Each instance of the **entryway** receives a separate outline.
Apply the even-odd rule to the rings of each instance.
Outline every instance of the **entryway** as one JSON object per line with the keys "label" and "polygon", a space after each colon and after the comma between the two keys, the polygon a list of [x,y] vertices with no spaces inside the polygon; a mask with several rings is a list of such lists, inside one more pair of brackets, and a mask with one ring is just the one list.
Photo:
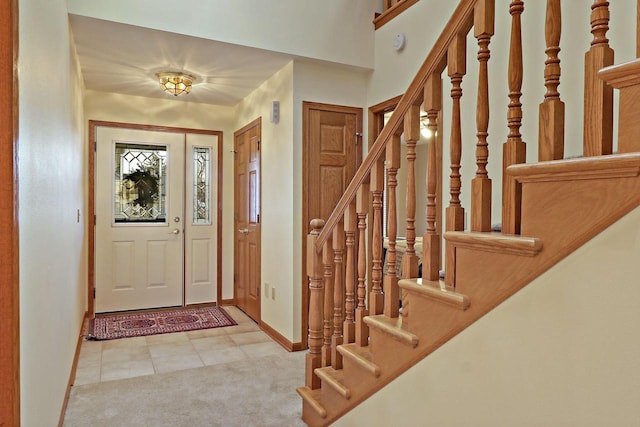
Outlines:
{"label": "entryway", "polygon": [[221,169],[218,161],[222,136],[221,132],[96,122],[91,122],[92,139],[95,145],[95,163],[89,165],[91,180],[90,202],[94,199],[94,223],[89,236],[95,236],[90,264],[94,261],[95,271],[95,305],[90,313],[96,313],[178,306],[219,301],[220,292],[220,205],[219,201]]}

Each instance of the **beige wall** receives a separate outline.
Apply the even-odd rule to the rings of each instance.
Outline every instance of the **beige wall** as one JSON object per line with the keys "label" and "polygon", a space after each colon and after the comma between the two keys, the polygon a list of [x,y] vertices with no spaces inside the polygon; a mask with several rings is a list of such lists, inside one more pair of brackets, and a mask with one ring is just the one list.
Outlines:
{"label": "beige wall", "polygon": [[265,1],[261,0],[209,0],[205,2],[196,0],[183,0],[177,5],[171,0],[137,0],[133,6],[129,0],[111,0],[107,2],[79,0],[68,0],[70,13],[118,22],[274,51],[310,58],[370,68],[373,62],[373,28],[371,24],[377,3],[370,0],[333,0],[328,2],[291,0]]}
{"label": "beige wall", "polygon": [[[238,129],[259,117],[262,118],[261,165],[261,193],[262,197],[261,210],[261,280],[262,286],[261,319],[293,343],[293,306],[292,302],[293,282],[291,260],[294,256],[293,243],[293,143],[292,132],[294,119],[292,114],[293,106],[293,62],[290,62],[241,102],[236,109],[235,128]],[[280,101],[280,120],[277,124],[269,122],[272,101]],[[270,291],[275,288],[275,298],[271,292],[266,292],[267,284]]]}
{"label": "beige wall", "polygon": [[337,422],[335,426],[475,426],[479,427],[522,426],[631,426],[639,423],[640,345],[640,315],[638,311],[640,266],[640,207],[630,213],[464,331]]}
{"label": "beige wall", "polygon": [[82,84],[75,54],[70,42],[65,0],[20,0],[19,37],[20,41],[19,66],[19,155],[18,166],[19,188],[20,290],[20,334],[21,426],[56,426],[60,414],[86,304],[86,215],[85,160],[86,154],[83,131],[82,98]]}

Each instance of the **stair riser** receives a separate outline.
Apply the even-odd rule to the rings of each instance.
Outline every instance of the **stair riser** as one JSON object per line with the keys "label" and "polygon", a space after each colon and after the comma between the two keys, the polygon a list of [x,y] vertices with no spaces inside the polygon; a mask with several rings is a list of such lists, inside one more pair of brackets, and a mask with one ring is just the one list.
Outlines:
{"label": "stair riser", "polygon": [[399,366],[403,366],[405,362],[415,357],[416,349],[397,340],[389,334],[381,331],[375,328],[371,328],[370,333],[370,345],[373,356],[373,362],[380,367],[383,377],[388,372],[392,372],[397,370]]}
{"label": "stair riser", "polygon": [[302,414],[302,419],[306,422],[309,427],[321,427],[327,425],[326,419],[320,417],[314,409],[308,403],[303,401]]}
{"label": "stair riser", "polygon": [[468,316],[466,312],[438,301],[435,301],[413,293],[409,293],[408,299],[411,309],[411,320],[408,325],[408,330],[419,337],[419,348],[423,349],[441,341],[443,336],[449,335],[454,328],[459,324],[464,323],[464,319]]}
{"label": "stair riser", "polygon": [[343,383],[352,392],[352,398],[369,389],[374,384],[377,382],[377,377],[357,363],[346,357],[343,359],[344,363],[344,372]]}

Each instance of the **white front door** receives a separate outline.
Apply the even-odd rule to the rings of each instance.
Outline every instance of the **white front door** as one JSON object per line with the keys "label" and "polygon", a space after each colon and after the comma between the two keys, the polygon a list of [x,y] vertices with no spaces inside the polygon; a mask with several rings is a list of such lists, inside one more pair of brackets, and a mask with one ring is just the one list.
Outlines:
{"label": "white front door", "polygon": [[206,134],[186,134],[186,195],[185,236],[185,304],[194,304],[216,301],[218,261],[217,242],[218,231],[217,226],[218,210],[218,176],[214,175],[219,170],[218,159],[218,136]]}
{"label": "white front door", "polygon": [[117,128],[99,127],[97,133],[97,152],[95,189],[96,199],[96,312],[106,312],[159,307],[178,306],[183,304],[183,281],[184,149],[184,134],[146,131]]}
{"label": "white front door", "polygon": [[186,305],[216,301],[219,275],[218,230],[219,205],[218,180],[219,136],[210,134],[154,131],[126,128],[97,126],[95,182],[96,239],[95,250],[95,311],[99,313]]}

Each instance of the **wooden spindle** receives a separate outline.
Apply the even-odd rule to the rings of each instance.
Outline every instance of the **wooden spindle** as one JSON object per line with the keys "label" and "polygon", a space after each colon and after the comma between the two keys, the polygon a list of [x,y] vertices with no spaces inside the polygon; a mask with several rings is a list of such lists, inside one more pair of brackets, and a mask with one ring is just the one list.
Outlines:
{"label": "wooden spindle", "polygon": [[305,385],[311,389],[316,389],[320,387],[321,383],[320,379],[315,375],[314,370],[321,367],[322,359],[321,351],[322,347],[323,329],[322,319],[323,313],[323,286],[322,255],[317,253],[315,249],[315,245],[319,235],[324,225],[324,221],[320,219],[315,219],[310,222],[311,227],[311,231],[307,238],[307,270],[309,277],[309,330],[308,339],[309,351],[306,355],[305,364]]}
{"label": "wooden spindle", "polygon": [[383,278],[383,269],[382,250],[383,246],[382,223],[383,194],[384,188],[384,163],[381,159],[372,167],[370,182],[372,199],[373,215],[372,256],[372,287],[370,295],[369,309],[370,315],[378,315],[383,313],[383,306],[384,298],[382,286]]}
{"label": "wooden spindle", "polygon": [[333,309],[334,305],[333,300],[333,260],[334,256],[330,241],[328,240],[323,247],[322,259],[324,272],[324,304],[323,335],[322,362],[323,367],[331,365],[331,343],[333,331]]}
{"label": "wooden spindle", "polygon": [[[418,258],[415,251],[415,242],[416,236],[415,225],[416,203],[416,178],[415,174],[416,146],[417,142],[420,138],[420,105],[413,105],[405,116],[404,123],[404,138],[406,142],[407,150],[407,174],[406,197],[406,240],[407,248],[402,259],[402,278],[416,278],[418,275]],[[407,314],[403,309],[403,316]]]}
{"label": "wooden spindle", "polygon": [[428,125],[431,135],[428,143],[427,178],[427,195],[426,218],[427,225],[423,240],[422,274],[423,280],[430,281],[434,281],[439,280],[439,275],[441,251],[441,245],[440,236],[436,228],[437,211],[436,194],[438,182],[437,153],[436,149],[437,141],[436,135],[438,114],[442,107],[442,80],[440,75],[432,74],[428,79],[424,89],[424,108],[427,114]]}
{"label": "wooden spindle", "polygon": [[559,54],[560,50],[561,24],[561,0],[547,0],[545,27],[546,50],[547,58],[544,73],[546,92],[539,109],[539,161],[562,159],[564,155],[564,128],[565,106],[563,101],[561,101],[558,89],[561,73]]}
{"label": "wooden spindle", "polygon": [[364,321],[364,317],[368,316],[368,312],[365,301],[366,297],[366,267],[367,263],[366,254],[366,235],[367,227],[366,220],[369,201],[369,185],[365,183],[359,189],[356,198],[356,208],[358,223],[358,245],[357,268],[358,277],[357,292],[357,304],[355,317],[356,325],[356,343],[360,346],[364,346],[368,345],[369,330],[367,325]]}
{"label": "wooden spindle", "polygon": [[344,224],[341,220],[334,229],[333,234],[334,266],[334,296],[333,327],[331,365],[334,369],[342,369],[342,355],[338,352],[337,347],[343,343],[343,338],[342,334],[344,291],[343,287],[344,273],[343,259],[344,249]]}
{"label": "wooden spindle", "polygon": [[472,181],[471,192],[471,230],[486,232],[491,231],[491,222],[492,184],[486,168],[488,163],[489,153],[487,140],[489,119],[489,106],[488,61],[490,57],[489,43],[494,33],[494,21],[495,13],[494,0],[481,0],[476,5],[474,19],[474,36],[478,41],[479,49],[477,57],[480,64],[478,87],[478,93],[476,117],[477,127],[476,163],[477,167],[476,176]]}
{"label": "wooden spindle", "polygon": [[351,203],[345,212],[344,219],[346,242],[345,284],[345,316],[343,326],[343,343],[353,343],[355,340],[355,289],[356,285],[355,256],[355,237],[357,225],[357,219],[355,203]]}
{"label": "wooden spindle", "polygon": [[[404,118],[404,137],[407,148],[407,152],[406,156],[407,162],[406,208],[406,243],[407,247],[402,259],[401,274],[402,278],[418,278],[418,258],[415,251],[415,243],[416,237],[415,224],[416,202],[416,178],[415,174],[416,148],[417,142],[420,138],[420,105],[412,105]],[[409,308],[408,293],[402,292],[402,319],[404,324],[408,324],[409,314]]]}
{"label": "wooden spindle", "polygon": [[[447,64],[448,74],[452,83],[451,96],[453,104],[452,109],[452,115],[450,149],[451,172],[450,177],[450,201],[446,211],[446,231],[464,231],[464,209],[461,205],[459,197],[461,189],[461,177],[460,173],[462,149],[460,99],[462,95],[461,83],[466,72],[466,39],[464,34],[458,34],[452,41],[448,49]],[[445,282],[450,286],[454,286],[455,280],[455,250],[451,245],[447,245],[446,253]]]}
{"label": "wooden spindle", "polygon": [[512,177],[506,174],[506,169],[509,165],[524,163],[526,159],[526,143],[522,141],[520,130],[523,115],[521,102],[523,74],[522,44],[521,27],[521,16],[524,10],[524,2],[519,0],[515,0],[510,3],[509,11],[512,17],[509,56],[508,79],[510,100],[507,113],[508,131],[507,141],[503,145],[503,168],[502,172],[503,184],[502,225],[502,232],[506,234],[520,234],[521,214],[521,185]]}
{"label": "wooden spindle", "polygon": [[609,2],[596,0],[591,7],[591,32],[593,36],[590,50],[585,54],[584,127],[584,141],[583,152],[585,156],[595,156],[611,154],[613,145],[613,88],[596,75],[599,70],[614,63],[614,52],[609,45],[606,35],[609,28]]}
{"label": "wooden spindle", "polygon": [[384,304],[384,314],[388,317],[393,318],[397,318],[399,314],[399,298],[398,277],[396,271],[397,256],[396,251],[397,223],[397,173],[400,166],[400,135],[394,135],[387,146],[386,155],[387,184],[388,196],[388,214],[387,229],[388,245],[386,259],[387,263],[387,267],[384,278],[384,291],[385,295]]}

